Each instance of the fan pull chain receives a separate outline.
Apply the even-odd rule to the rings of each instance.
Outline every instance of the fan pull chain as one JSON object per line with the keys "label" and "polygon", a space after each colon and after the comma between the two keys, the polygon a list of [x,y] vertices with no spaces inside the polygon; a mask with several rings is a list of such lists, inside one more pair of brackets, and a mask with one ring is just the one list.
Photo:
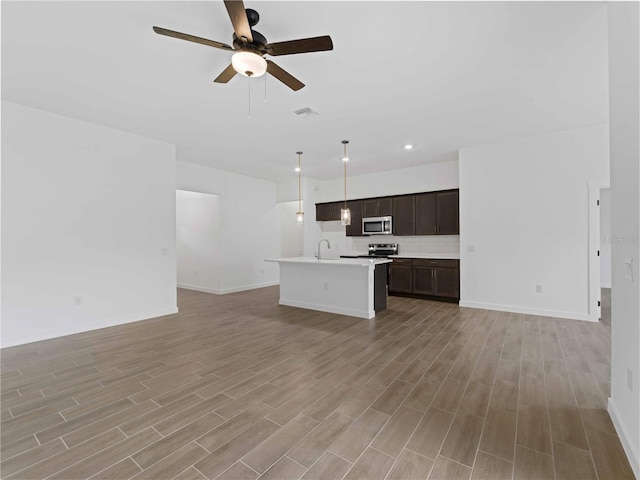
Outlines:
{"label": "fan pull chain", "polygon": [[251,84],[250,86],[251,81],[251,77],[249,75],[248,80],[248,118],[251,119]]}

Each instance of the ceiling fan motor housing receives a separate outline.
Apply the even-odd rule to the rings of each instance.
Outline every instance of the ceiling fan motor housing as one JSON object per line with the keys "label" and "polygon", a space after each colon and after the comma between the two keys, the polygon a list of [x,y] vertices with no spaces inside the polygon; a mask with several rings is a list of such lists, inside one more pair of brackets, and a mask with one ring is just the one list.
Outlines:
{"label": "ceiling fan motor housing", "polygon": [[[248,45],[255,47],[263,53],[268,43],[266,38],[260,33],[252,29],[251,32],[253,38],[253,42]],[[232,35],[233,41],[233,45],[236,50],[241,50],[244,48],[246,49],[247,46],[243,41],[239,40],[235,33]]]}

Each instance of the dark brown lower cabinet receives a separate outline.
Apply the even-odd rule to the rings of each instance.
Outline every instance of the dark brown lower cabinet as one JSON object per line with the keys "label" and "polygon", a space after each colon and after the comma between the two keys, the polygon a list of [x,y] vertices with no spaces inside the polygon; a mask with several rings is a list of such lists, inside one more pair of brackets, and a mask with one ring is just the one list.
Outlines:
{"label": "dark brown lower cabinet", "polygon": [[434,275],[436,286],[434,293],[435,296],[449,297],[459,299],[459,268],[434,268]]}
{"label": "dark brown lower cabinet", "polygon": [[394,259],[392,263],[389,266],[389,293],[395,292],[400,293],[412,293],[412,263],[411,259]]}
{"label": "dark brown lower cabinet", "polygon": [[[401,294],[410,294],[417,297],[439,297],[459,301],[459,260],[455,259],[395,259],[390,268],[391,274],[389,289],[390,294],[396,293]],[[395,283],[393,276],[395,271]]]}
{"label": "dark brown lower cabinet", "polygon": [[412,293],[427,295],[435,295],[435,268],[424,266],[413,266],[413,288]]}

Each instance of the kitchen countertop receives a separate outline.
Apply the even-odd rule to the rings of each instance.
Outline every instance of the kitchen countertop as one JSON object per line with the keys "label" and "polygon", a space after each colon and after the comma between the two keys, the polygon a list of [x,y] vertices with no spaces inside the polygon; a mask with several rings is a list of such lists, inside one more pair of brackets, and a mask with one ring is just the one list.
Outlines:
{"label": "kitchen countertop", "polygon": [[[396,255],[390,255],[389,257],[390,259],[397,258],[407,258],[430,259],[459,259],[461,254],[457,253],[452,254],[448,253],[435,253],[431,254],[427,253],[403,253]],[[343,254],[346,256],[350,256],[367,255],[367,253],[352,252],[347,254]]]}
{"label": "kitchen countertop", "polygon": [[392,263],[392,260],[383,258],[352,258],[324,257],[319,260],[315,257],[289,257],[291,258],[270,259],[264,260],[270,262],[306,264],[312,265],[345,266],[356,266],[363,267],[388,263]]}
{"label": "kitchen countertop", "polygon": [[388,258],[407,258],[430,259],[459,259],[460,257],[459,253],[457,254],[437,253],[439,254],[426,254],[422,253],[418,254],[404,253],[403,254],[393,255]]}

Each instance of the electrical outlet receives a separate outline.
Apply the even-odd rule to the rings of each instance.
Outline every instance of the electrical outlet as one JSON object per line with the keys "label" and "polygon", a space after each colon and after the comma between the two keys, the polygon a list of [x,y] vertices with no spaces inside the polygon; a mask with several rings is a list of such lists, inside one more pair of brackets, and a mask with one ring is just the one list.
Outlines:
{"label": "electrical outlet", "polygon": [[193,273],[194,277],[197,277],[198,275],[198,270],[194,270]]}
{"label": "electrical outlet", "polygon": [[261,268],[260,273],[263,274],[264,274],[264,268]]}
{"label": "electrical outlet", "polygon": [[324,289],[325,291],[328,290],[328,282],[324,282]]}
{"label": "electrical outlet", "polygon": [[536,292],[539,293],[543,293],[543,285],[541,284],[537,284],[536,287]]}
{"label": "electrical outlet", "polygon": [[633,376],[632,371],[631,369],[627,369],[627,384],[630,391],[633,391]]}
{"label": "electrical outlet", "polygon": [[467,252],[472,253],[476,252],[475,251],[475,246],[473,245],[468,245],[467,248]]}
{"label": "electrical outlet", "polygon": [[169,249],[165,247],[164,247],[160,249],[160,255],[163,256],[168,256],[169,254]]}
{"label": "electrical outlet", "polygon": [[82,297],[80,296],[76,296],[73,298],[73,302],[74,306],[81,306],[82,304]]}

